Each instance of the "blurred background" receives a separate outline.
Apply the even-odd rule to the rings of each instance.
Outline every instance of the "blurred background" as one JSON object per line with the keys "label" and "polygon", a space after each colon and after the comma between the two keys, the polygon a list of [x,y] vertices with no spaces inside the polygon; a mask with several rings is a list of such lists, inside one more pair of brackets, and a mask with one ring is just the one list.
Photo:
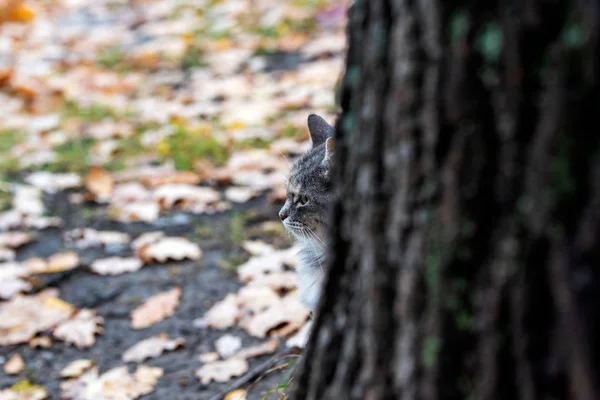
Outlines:
{"label": "blurred background", "polygon": [[[276,217],[285,196],[285,177],[293,160],[309,148],[306,117],[315,112],[333,124],[336,112],[335,89],[343,71],[347,1],[335,0],[128,0],[0,0],[0,366],[0,399],[64,398],[90,400],[120,398],[174,399],[249,398],[283,398],[295,357],[277,356],[304,345],[309,315],[295,299],[294,247]],[[266,362],[272,362],[247,382],[232,389],[231,381]]]}

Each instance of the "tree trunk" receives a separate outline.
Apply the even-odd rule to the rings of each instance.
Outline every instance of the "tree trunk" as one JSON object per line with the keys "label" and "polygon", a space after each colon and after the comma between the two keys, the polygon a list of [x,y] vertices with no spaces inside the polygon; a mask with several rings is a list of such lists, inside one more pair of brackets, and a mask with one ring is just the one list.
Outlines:
{"label": "tree trunk", "polygon": [[291,395],[301,400],[405,399],[600,399],[600,318],[600,177],[598,3],[590,0],[505,0],[470,2],[431,0],[356,0],[349,14],[349,48],[346,73],[341,86],[342,113],[337,122],[329,274],[313,332]]}

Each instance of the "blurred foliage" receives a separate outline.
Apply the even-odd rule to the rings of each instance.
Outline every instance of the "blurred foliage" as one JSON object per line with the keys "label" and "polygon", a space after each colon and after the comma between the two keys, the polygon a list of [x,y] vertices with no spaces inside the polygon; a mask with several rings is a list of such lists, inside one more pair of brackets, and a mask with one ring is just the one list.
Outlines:
{"label": "blurred foliage", "polygon": [[158,147],[159,154],[164,158],[168,158],[173,159],[175,166],[178,170],[183,170],[192,171],[194,168],[194,160],[205,159],[209,160],[218,166],[224,165],[228,158],[228,149],[210,134],[210,132],[196,131],[190,131],[180,126],[175,133],[162,141]]}

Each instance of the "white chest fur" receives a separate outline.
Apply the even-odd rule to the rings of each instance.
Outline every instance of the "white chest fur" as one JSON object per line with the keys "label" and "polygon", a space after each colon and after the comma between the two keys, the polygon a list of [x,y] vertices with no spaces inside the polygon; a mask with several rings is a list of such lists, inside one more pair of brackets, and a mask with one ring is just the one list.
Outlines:
{"label": "white chest fur", "polygon": [[325,250],[316,243],[311,240],[306,239],[299,242],[300,247],[299,254],[300,261],[296,268],[298,275],[298,295],[302,303],[314,313],[316,310],[322,289],[324,277],[325,255]]}

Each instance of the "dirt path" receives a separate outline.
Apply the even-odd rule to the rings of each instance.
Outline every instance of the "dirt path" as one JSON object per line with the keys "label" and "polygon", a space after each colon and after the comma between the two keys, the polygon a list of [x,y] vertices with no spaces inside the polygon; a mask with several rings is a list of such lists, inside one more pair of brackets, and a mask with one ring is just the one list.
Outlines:
{"label": "dirt path", "polygon": [[[78,251],[84,265],[74,270],[46,276],[40,287],[55,287],[60,290],[61,298],[78,308],[94,308],[104,320],[104,329],[90,349],[81,350],[57,341],[48,349],[33,349],[26,345],[0,347],[0,355],[5,360],[17,353],[23,356],[27,367],[21,374],[14,376],[0,375],[0,387],[7,387],[25,378],[48,389],[51,399],[59,398],[59,371],[73,360],[85,358],[93,360],[102,372],[123,364],[120,358],[126,349],[143,339],[166,332],[171,337],[183,337],[187,341],[183,348],[143,363],[163,368],[164,374],[154,391],[141,399],[180,400],[209,399],[223,390],[231,383],[202,385],[193,373],[200,365],[197,355],[214,350],[213,343],[225,332],[209,329],[195,328],[193,321],[202,316],[211,305],[241,287],[234,277],[219,265],[239,249],[226,238],[232,234],[232,218],[244,218],[244,231],[250,231],[264,221],[273,220],[279,206],[271,204],[264,198],[251,201],[222,214],[194,216],[176,213],[162,217],[152,225],[137,223],[120,224],[102,217],[103,207],[84,208],[68,204],[65,193],[47,198],[50,211],[64,219],[65,228],[40,231],[38,239],[20,250],[17,258],[45,257],[69,248],[63,241],[63,232],[83,225],[101,230],[116,230],[129,233],[134,237],[143,232],[160,229],[169,235],[181,235],[192,239],[200,245],[204,252],[202,260],[152,265],[135,272],[112,277],[93,274],[87,266],[92,260],[103,256],[126,255],[130,252],[128,247],[109,249],[92,248]],[[146,329],[136,330],[131,328],[129,314],[143,299],[177,286],[182,290],[181,302],[174,315]],[[249,399],[260,399],[283,379],[286,372],[271,373],[256,384],[250,384]],[[244,346],[257,343],[257,339],[250,338],[243,330],[236,328],[226,331],[242,338]],[[271,356],[264,356],[249,361],[251,369]],[[89,223],[83,215],[91,213],[95,216]],[[274,240],[284,243],[285,237]]]}

